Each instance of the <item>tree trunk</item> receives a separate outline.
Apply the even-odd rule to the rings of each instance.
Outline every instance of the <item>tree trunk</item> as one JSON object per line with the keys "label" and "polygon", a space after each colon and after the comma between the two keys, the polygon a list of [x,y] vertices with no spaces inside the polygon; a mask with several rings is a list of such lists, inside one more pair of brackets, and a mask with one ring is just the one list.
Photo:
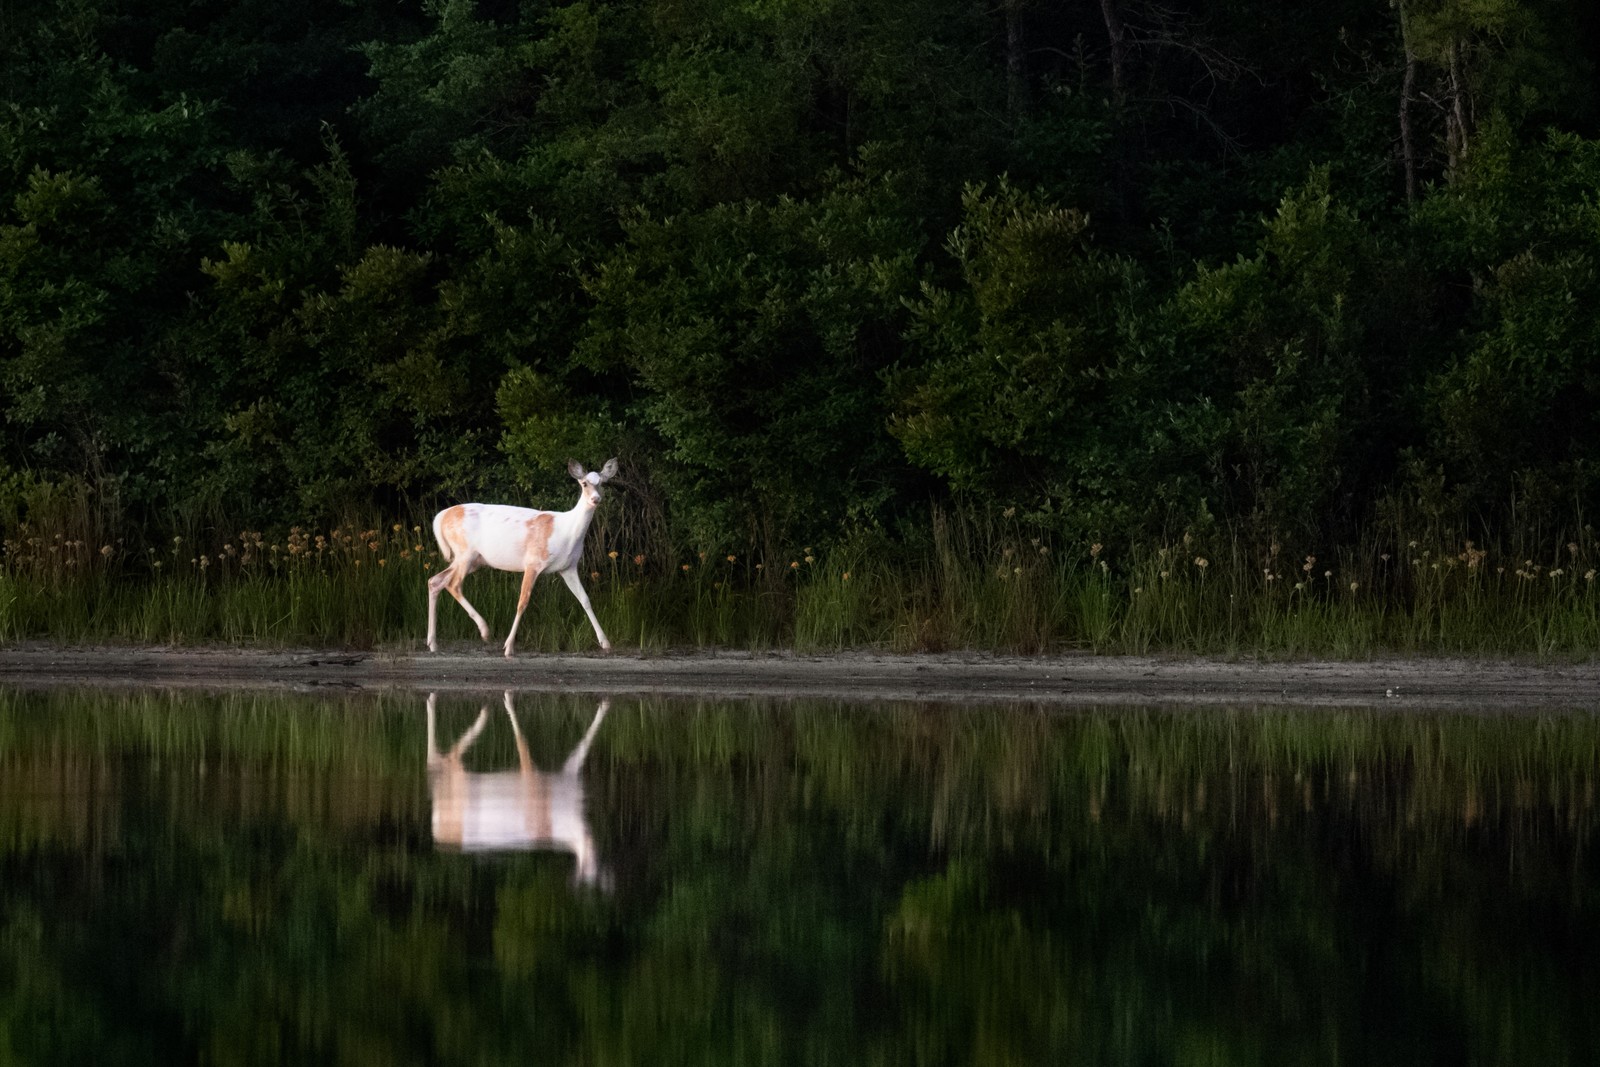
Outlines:
{"label": "tree trunk", "polygon": [[1410,118],[1410,105],[1414,95],[1416,68],[1416,57],[1411,45],[1407,23],[1405,2],[1398,4],[1404,56],[1404,70],[1398,115],[1407,207],[1413,206],[1416,198],[1416,158]]}
{"label": "tree trunk", "polygon": [[1005,0],[1004,9],[1006,34],[1007,113],[1013,119],[1020,117],[1026,109],[1028,101],[1027,68],[1027,56],[1022,13],[1023,0]]}
{"label": "tree trunk", "polygon": [[1119,223],[1125,223],[1135,217],[1134,159],[1127,86],[1127,35],[1121,12],[1122,0],[1100,0],[1101,11],[1106,26],[1111,79],[1109,128],[1113,139],[1112,155],[1113,179],[1112,215]]}
{"label": "tree trunk", "polygon": [[1102,15],[1107,29],[1111,70],[1112,98],[1113,105],[1120,111],[1126,102],[1126,33],[1119,6],[1120,0],[1101,0]]}
{"label": "tree trunk", "polygon": [[1467,152],[1468,142],[1468,127],[1466,115],[1465,94],[1460,70],[1461,42],[1457,40],[1452,43],[1449,55],[1449,65],[1450,107],[1447,116],[1447,132],[1448,164],[1453,173]]}

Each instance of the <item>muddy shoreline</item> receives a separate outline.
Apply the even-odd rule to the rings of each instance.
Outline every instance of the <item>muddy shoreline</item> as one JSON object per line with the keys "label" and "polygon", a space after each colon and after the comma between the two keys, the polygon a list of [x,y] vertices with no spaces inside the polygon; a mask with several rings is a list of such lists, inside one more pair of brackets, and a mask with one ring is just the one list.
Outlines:
{"label": "muddy shoreline", "polygon": [[1600,665],[1445,659],[1279,662],[1077,654],[1025,657],[964,653],[895,655],[865,652],[807,655],[784,652],[521,654],[509,662],[493,650],[461,645],[434,654],[407,648],[367,651],[54,645],[27,643],[0,647],[0,685],[27,688],[72,686],[119,687],[424,690],[518,690],[734,698],[819,699],[1034,705],[1067,707],[1117,704],[1357,706],[1501,710],[1600,710]]}

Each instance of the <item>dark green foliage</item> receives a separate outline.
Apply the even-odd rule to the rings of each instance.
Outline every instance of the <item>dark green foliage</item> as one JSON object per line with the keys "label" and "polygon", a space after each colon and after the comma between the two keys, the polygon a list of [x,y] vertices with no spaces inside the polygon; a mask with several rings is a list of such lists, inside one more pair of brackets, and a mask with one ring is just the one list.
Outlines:
{"label": "dark green foliage", "polygon": [[1516,492],[1548,515],[1592,501],[1600,452],[1600,326],[1592,308],[1600,286],[1600,232],[1595,195],[1600,186],[1600,147],[1574,135],[1552,134],[1540,143],[1521,145],[1503,122],[1488,127],[1458,181],[1429,199],[1417,221],[1431,248],[1470,282],[1475,296],[1456,343],[1430,376],[1429,444],[1446,473],[1475,504],[1490,505]]}
{"label": "dark green foliage", "polygon": [[903,301],[912,291],[918,239],[913,221],[900,214],[902,180],[892,175],[844,181],[813,201],[724,204],[704,212],[661,220],[640,216],[628,222],[625,245],[601,263],[587,286],[595,306],[576,358],[597,376],[634,382],[626,420],[649,437],[636,467],[668,493],[696,541],[712,549],[732,544],[777,543],[780,535],[825,534],[844,517],[873,517],[890,501],[898,462],[882,430],[887,417],[877,376],[896,353]]}
{"label": "dark green foliage", "polygon": [[[1292,16],[1259,0],[1214,4],[853,4],[434,2],[422,5],[71,2],[0,10],[0,483],[82,493],[129,533],[406,513],[465,496],[564,503],[566,459],[623,458],[622,507],[649,528],[660,553],[825,540],[862,527],[906,533],[930,498],[1022,513],[1065,536],[1111,540],[1225,527],[1254,545],[1281,536],[1346,543],[1409,499],[1452,509],[1448,524],[1498,528],[1536,511],[1541,523],[1574,528],[1596,507],[1600,386],[1594,367],[1599,23],[1581,0],[1342,2]],[[0,514],[25,519],[26,493],[5,489]]]}

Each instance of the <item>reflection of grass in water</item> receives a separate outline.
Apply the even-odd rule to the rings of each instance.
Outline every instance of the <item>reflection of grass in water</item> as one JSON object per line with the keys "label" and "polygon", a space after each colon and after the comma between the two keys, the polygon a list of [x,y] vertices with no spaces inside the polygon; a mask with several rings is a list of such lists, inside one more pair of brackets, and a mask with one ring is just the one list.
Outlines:
{"label": "reflection of grass in water", "polygon": [[[1080,813],[1090,822],[1115,810],[1189,820],[1247,813],[1278,818],[1309,807],[1354,806],[1376,812],[1398,804],[1408,817],[1470,822],[1493,812],[1563,811],[1587,819],[1600,759],[1600,720],[1588,715],[1459,715],[1263,710],[1039,712],[888,705],[862,708],[831,703],[773,706],[647,701],[619,705],[603,726],[588,773],[613,777],[618,794],[628,793],[630,768],[679,768],[688,776],[742,769],[778,786],[797,773],[809,794],[865,822],[910,805],[940,834],[964,840],[993,818],[1010,819],[1045,810]],[[425,737],[420,694],[356,695],[332,699],[244,692],[219,695],[0,691],[0,760],[12,775],[78,774],[95,761],[142,759],[224,776],[239,769],[255,780],[328,780],[369,814],[416,795]],[[537,760],[557,766],[588,723],[595,702],[586,696],[523,694],[518,700],[520,718]],[[494,698],[447,694],[441,698],[441,744],[464,732],[482,702],[491,707],[491,727],[472,753],[484,768],[515,766],[514,748]]]}

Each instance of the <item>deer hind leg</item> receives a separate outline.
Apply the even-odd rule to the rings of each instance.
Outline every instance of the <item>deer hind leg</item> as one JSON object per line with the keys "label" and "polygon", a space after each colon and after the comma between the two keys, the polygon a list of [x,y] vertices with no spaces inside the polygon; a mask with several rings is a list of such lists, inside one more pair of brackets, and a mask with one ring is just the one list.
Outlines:
{"label": "deer hind leg", "polygon": [[512,658],[516,634],[530,598],[533,586],[543,567],[542,563],[528,565],[524,570],[517,610],[504,646],[504,654],[506,658]]}
{"label": "deer hind leg", "polygon": [[611,645],[602,628],[592,607],[577,571],[575,567],[561,572],[561,576],[583,609],[592,625],[602,650],[610,651]]}
{"label": "deer hind leg", "polygon": [[459,762],[465,752],[483,731],[488,721],[488,710],[487,705],[480,708],[479,714],[473,724],[451,748],[448,753],[441,753],[437,740],[437,692],[430,692],[426,699],[427,753],[426,761],[431,772],[451,762]]}
{"label": "deer hind leg", "polygon": [[453,763],[459,763],[467,750],[482,732],[488,723],[489,717],[488,705],[484,704],[480,709],[478,715],[471,726],[454,744],[445,758]]}
{"label": "deer hind leg", "polygon": [[489,628],[486,622],[465,597],[462,591],[462,584],[467,573],[474,569],[474,561],[463,553],[446,569],[431,577],[428,582],[428,625],[427,644],[430,651],[436,651],[436,620],[438,595],[442,591],[448,591],[467,613],[476,625],[484,642],[489,640]]}
{"label": "deer hind leg", "polygon": [[436,724],[436,714],[437,692],[430,692],[426,699],[427,752],[426,757],[426,764],[430,772],[434,770],[442,764],[443,759],[437,745]]}

